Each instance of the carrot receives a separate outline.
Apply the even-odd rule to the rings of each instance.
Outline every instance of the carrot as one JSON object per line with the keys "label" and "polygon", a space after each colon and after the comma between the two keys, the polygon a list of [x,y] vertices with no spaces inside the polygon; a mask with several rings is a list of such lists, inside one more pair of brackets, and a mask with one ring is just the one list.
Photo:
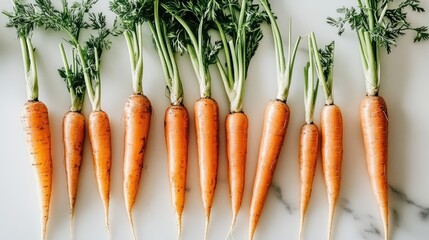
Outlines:
{"label": "carrot", "polygon": [[269,102],[266,108],[264,118],[264,122],[258,158],[257,167],[253,188],[250,209],[249,232],[250,239],[252,239],[258,223],[268,191],[272,181],[273,176],[278,160],[280,152],[286,133],[289,121],[290,114],[290,110],[288,106],[285,102],[278,100],[274,100]]}
{"label": "carrot", "polygon": [[180,78],[179,69],[177,65],[176,53],[177,49],[173,43],[175,34],[172,33],[176,30],[169,24],[172,24],[171,18],[162,6],[159,0],[153,2],[153,11],[152,18],[147,22],[151,31],[159,57],[161,62],[168,91],[167,92],[170,99],[170,106],[166,109],[164,121],[164,127],[168,165],[168,175],[173,205],[177,219],[178,233],[178,239],[180,239],[182,234],[182,217],[185,203],[186,181],[188,154],[188,142],[189,116],[187,108],[183,104],[184,96],[182,83]]}
{"label": "carrot", "polygon": [[[388,126],[387,109],[386,104],[379,94],[382,72],[381,50],[384,49],[388,54],[392,51],[392,47],[397,45],[399,37],[406,35],[407,32],[415,32],[414,42],[418,42],[429,40],[429,32],[427,26],[416,26],[407,19],[410,15],[409,8],[415,12],[422,13],[426,11],[421,5],[420,1],[401,1],[397,4],[389,4],[383,1],[358,1],[359,12],[352,7],[348,8],[342,8],[338,12],[345,15],[336,18],[328,17],[328,23],[333,26],[338,27],[340,36],[344,31],[346,25],[352,26],[353,30],[357,33],[357,38],[359,42],[359,47],[365,79],[365,84],[366,96],[361,103],[360,112],[360,116],[361,124],[365,146],[365,153],[369,175],[373,191],[380,209],[383,224],[385,240],[389,239],[388,218],[388,195],[387,191],[388,187],[387,176]],[[398,34],[387,34],[379,35],[380,30],[382,32],[395,32]],[[388,12],[392,14],[385,14]]]}
{"label": "carrot", "polygon": [[49,122],[48,110],[45,104],[38,100],[39,94],[37,63],[35,55],[35,48],[32,43],[33,31],[37,24],[29,18],[33,17],[30,4],[25,4],[20,1],[13,1],[13,10],[9,12],[5,10],[1,12],[5,14],[9,21],[5,27],[15,28],[20,43],[24,66],[26,85],[27,101],[24,106],[21,116],[21,122],[25,135],[27,149],[30,160],[34,170],[37,184],[40,204],[41,230],[41,240],[46,239],[52,188],[52,178],[53,166],[51,152],[51,138]]}
{"label": "carrot", "polygon": [[318,153],[318,146],[319,134],[317,126],[312,123],[310,124],[305,124],[301,129],[299,145],[299,162],[300,194],[300,212],[301,216],[300,227],[300,240],[301,236],[304,219],[311,194],[312,186],[313,181],[315,173],[317,157]]}
{"label": "carrot", "polygon": [[168,173],[171,193],[178,223],[179,239],[181,235],[182,217],[185,201],[187,164],[188,150],[188,140],[189,116],[186,107],[180,105],[178,106],[172,105],[166,110],[165,117],[165,123],[164,125],[168,164]]}
{"label": "carrot", "polygon": [[330,239],[332,226],[336,203],[339,195],[341,178],[342,159],[343,147],[342,145],[343,131],[342,115],[339,107],[335,105],[325,105],[322,110],[321,115],[321,129],[322,141],[321,150],[323,175],[325,180],[328,198],[329,210],[328,239]]}
{"label": "carrot", "polygon": [[307,209],[310,199],[318,154],[319,140],[319,133],[318,128],[314,123],[314,113],[318,90],[319,78],[315,77],[315,59],[313,54],[314,48],[310,35],[308,39],[309,55],[309,61],[304,69],[305,80],[304,85],[305,120],[305,123],[301,129],[299,141],[299,153],[298,157],[299,161],[299,169],[300,199],[299,203],[300,207],[300,216],[301,214],[300,222],[299,239],[302,239],[304,221]]}
{"label": "carrot", "polygon": [[321,112],[321,126],[322,144],[321,148],[322,162],[322,170],[325,181],[328,198],[329,211],[328,230],[328,239],[331,239],[334,214],[335,212],[335,208],[340,189],[341,181],[341,174],[343,147],[343,127],[342,116],[340,108],[334,104],[333,85],[334,50],[335,46],[334,42],[333,42],[326,46],[324,50],[318,49],[315,35],[312,31],[310,35],[310,39],[312,47],[312,52],[316,65],[317,73],[319,80],[322,84],[323,91],[326,99],[325,104]]}
{"label": "carrot", "polygon": [[76,200],[78,185],[79,173],[82,161],[83,153],[83,147],[85,135],[85,119],[83,115],[78,112],[71,111],[66,113],[63,119],[63,136],[64,154],[66,175],[67,183],[67,187],[69,199],[70,209],[70,215],[73,220],[74,210]]}
{"label": "carrot", "polygon": [[53,170],[51,152],[51,138],[48,114],[48,110],[45,104],[37,100],[35,101],[28,101],[24,106],[24,110],[21,116],[22,125],[25,132],[26,139],[26,143],[31,163],[34,168],[38,185],[39,197],[41,205],[41,225],[42,239],[46,239],[46,230],[49,214],[52,185],[52,172]]}
{"label": "carrot", "polygon": [[385,239],[388,239],[388,193],[387,170],[388,142],[388,122],[387,107],[383,98],[379,96],[367,96],[362,100],[360,107],[360,117],[366,156],[367,165],[373,191],[380,209],[382,219],[385,233]]}
{"label": "carrot", "polygon": [[274,173],[284,140],[286,134],[290,116],[290,111],[289,107],[286,103],[292,79],[292,76],[296,54],[301,39],[299,36],[293,48],[292,43],[291,24],[289,24],[288,41],[288,51],[287,60],[285,57],[283,41],[277,22],[268,0],[260,0],[263,6],[270,22],[274,43],[276,56],[277,78],[277,95],[276,100],[273,100],[268,103],[265,112],[262,134],[259,151],[255,178],[253,186],[250,209],[249,230],[249,239],[253,239],[263,208]]}
{"label": "carrot", "polygon": [[111,157],[111,136],[109,120],[108,115],[103,111],[93,111],[89,117],[88,130],[90,142],[92,150],[92,155],[95,173],[98,187],[101,198],[104,206],[106,225],[107,228],[109,228],[109,223],[108,219],[109,211],[110,185]]}
{"label": "carrot", "polygon": [[148,138],[152,109],[150,100],[146,96],[139,94],[133,94],[128,99],[125,105],[123,122],[125,131],[124,138],[125,145],[124,143],[123,175],[124,173],[123,186],[124,196],[126,209],[130,220],[131,226],[133,226],[132,215],[132,209],[136,199],[142,170],[143,167],[144,155]]}
{"label": "carrot", "polygon": [[245,171],[247,151],[248,129],[248,119],[245,113],[231,113],[227,115],[225,124],[226,126],[226,139],[228,168],[229,188],[231,200],[232,214],[233,215],[232,219],[231,230],[235,224],[237,216],[241,206],[245,184]]}
{"label": "carrot", "polygon": [[199,173],[199,179],[205,215],[206,217],[206,235],[210,219],[210,216],[217,179],[218,163],[219,141],[219,112],[218,105],[214,99],[208,98],[202,98],[197,101],[194,106],[194,112],[196,131]]}

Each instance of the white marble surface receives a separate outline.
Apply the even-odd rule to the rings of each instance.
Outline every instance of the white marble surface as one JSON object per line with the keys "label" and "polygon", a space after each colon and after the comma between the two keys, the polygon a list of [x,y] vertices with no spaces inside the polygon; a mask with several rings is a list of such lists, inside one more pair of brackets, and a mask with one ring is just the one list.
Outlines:
{"label": "white marble surface", "polygon": [[[429,43],[411,44],[412,37],[404,37],[388,58],[383,55],[382,82],[381,92],[389,105],[390,123],[389,180],[390,187],[391,240],[423,240],[429,238],[429,151],[427,147],[429,114],[427,110],[429,82]],[[345,122],[345,145],[342,187],[335,222],[333,240],[382,239],[380,215],[369,185],[358,119],[359,103],[364,94],[364,82],[355,34],[349,31],[341,38],[336,35],[336,31],[325,23],[326,16],[334,15],[337,7],[354,4],[353,0],[318,1],[314,0],[273,1],[272,5],[279,18],[280,30],[286,34],[288,18],[293,18],[294,33],[304,35],[314,30],[321,45],[336,39],[335,95],[337,104],[342,108]],[[39,238],[39,208],[32,168],[27,158],[19,117],[26,95],[19,45],[14,31],[4,28],[6,17],[0,16],[0,56],[1,88],[0,149],[1,153],[0,182],[0,239],[13,239],[22,240]],[[163,134],[163,113],[169,102],[164,93],[165,86],[158,58],[146,34],[144,84],[145,92],[153,102],[154,113],[141,187],[135,207],[134,216],[138,239],[176,239],[176,223],[170,198],[167,176],[167,166]],[[299,230],[297,145],[299,129],[303,121],[303,79],[302,70],[307,57],[305,40],[299,52],[289,100],[292,113],[290,125],[274,178],[254,240],[297,239]],[[61,35],[47,32],[37,32],[34,36],[34,43],[38,50],[40,85],[40,99],[48,104],[53,137],[54,183],[48,234],[48,239],[56,240],[69,239],[68,205],[61,138],[61,120],[69,105],[69,99],[65,88],[55,70],[62,65],[58,48]],[[111,200],[111,240],[132,239],[125,211],[121,188],[122,126],[121,120],[123,105],[131,90],[129,66],[126,46],[123,38],[114,38],[111,50],[103,56],[103,109],[110,115],[113,141],[113,158]],[[250,118],[250,133],[245,195],[234,234],[236,240],[247,239],[247,226],[251,187],[254,174],[263,113],[266,104],[276,93],[273,44],[269,32],[265,31],[265,36],[250,68],[244,107]],[[84,162],[82,166],[75,221],[75,240],[107,239],[101,201],[97,192],[88,142],[86,142]],[[195,131],[191,118],[188,179],[183,231],[183,240],[203,240],[204,218],[197,178]],[[225,239],[231,218],[226,169],[224,130],[222,126],[221,137],[218,181],[209,236],[211,240]],[[319,161],[305,227],[304,239],[327,239],[327,201]],[[198,87],[188,60],[184,57],[179,60],[185,91],[185,105],[192,111],[193,104],[198,97]],[[228,110],[228,105],[218,76],[214,74],[213,96],[219,101],[222,120]],[[428,25],[429,13],[411,17],[417,22]],[[320,91],[316,121],[324,98]],[[97,8],[107,10],[107,1],[100,1]],[[0,8],[11,8],[10,2],[3,1]],[[85,107],[85,115],[90,111],[88,102]],[[429,9],[429,2],[422,1],[425,8]]]}

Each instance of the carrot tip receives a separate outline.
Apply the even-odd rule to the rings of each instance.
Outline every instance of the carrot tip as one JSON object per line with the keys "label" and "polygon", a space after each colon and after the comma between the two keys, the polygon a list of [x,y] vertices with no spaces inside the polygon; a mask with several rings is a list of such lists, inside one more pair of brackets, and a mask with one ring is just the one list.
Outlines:
{"label": "carrot tip", "polygon": [[206,214],[205,228],[205,232],[204,236],[205,235],[204,239],[207,240],[208,238],[208,233],[210,221],[210,213]]}
{"label": "carrot tip", "polygon": [[133,237],[134,240],[136,240],[137,239],[134,226],[132,212],[130,209],[128,212],[128,217],[132,233]]}
{"label": "carrot tip", "polygon": [[230,228],[226,237],[226,239],[230,239],[229,238],[230,235],[232,239],[234,239],[233,232],[233,231],[236,221],[236,214],[233,214],[233,216]]}
{"label": "carrot tip", "polygon": [[182,235],[182,216],[181,214],[177,214],[177,218],[178,232],[178,238],[176,239],[180,240]]}

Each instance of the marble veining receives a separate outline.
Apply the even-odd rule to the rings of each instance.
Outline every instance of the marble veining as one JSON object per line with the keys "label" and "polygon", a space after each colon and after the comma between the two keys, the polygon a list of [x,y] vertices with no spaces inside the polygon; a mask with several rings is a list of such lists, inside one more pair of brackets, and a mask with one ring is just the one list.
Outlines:
{"label": "marble veining", "polygon": [[[401,191],[397,188],[390,185],[389,187],[392,194],[391,195],[393,198],[413,207],[418,209],[419,213],[419,217],[421,221],[428,221],[429,217],[429,207],[426,207],[418,203],[414,200],[410,199],[405,193]],[[398,214],[399,213],[395,210],[396,213]],[[398,218],[399,220],[399,215]]]}
{"label": "marble veining", "polygon": [[274,183],[271,186],[272,191],[276,199],[282,204],[289,214],[293,214],[293,212],[298,208],[293,208],[290,203],[288,203],[284,197],[280,186]]}

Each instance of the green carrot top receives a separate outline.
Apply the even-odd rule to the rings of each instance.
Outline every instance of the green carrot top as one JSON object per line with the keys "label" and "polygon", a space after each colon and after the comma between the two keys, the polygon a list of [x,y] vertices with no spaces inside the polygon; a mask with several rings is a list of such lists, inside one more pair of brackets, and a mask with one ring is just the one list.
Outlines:
{"label": "green carrot top", "polygon": [[283,41],[277,22],[276,18],[271,10],[270,5],[268,0],[260,0],[268,15],[270,21],[274,42],[276,56],[277,76],[277,80],[278,90],[277,99],[281,101],[286,101],[288,96],[289,92],[295,60],[296,54],[300,43],[301,37],[297,39],[293,49],[292,50],[291,28],[291,24],[289,24],[288,43],[288,52],[287,61],[285,58],[284,48],[283,45]]}
{"label": "green carrot top", "polygon": [[33,21],[33,17],[35,13],[35,9],[33,5],[23,3],[19,0],[13,0],[13,11],[2,11],[9,19],[9,21],[6,25],[6,27],[15,28],[21,45],[22,55],[23,59],[26,82],[27,94],[27,99],[30,101],[38,101],[38,80],[37,67],[35,55],[35,49],[33,46],[31,39],[33,31],[37,24]]}
{"label": "green carrot top", "polygon": [[182,105],[184,96],[182,84],[179,73],[179,69],[177,65],[176,54],[177,50],[174,46],[173,39],[174,39],[173,35],[177,27],[178,22],[172,21],[171,16],[165,9],[161,7],[161,4],[168,1],[153,0],[153,15],[150,15],[151,19],[148,23],[158,54],[160,58],[167,86],[167,94],[169,97],[172,105]]}
{"label": "green carrot top", "polygon": [[389,54],[391,51],[391,47],[397,45],[397,39],[401,36],[405,35],[407,31],[412,31],[416,33],[414,40],[416,42],[425,40],[429,40],[428,26],[415,27],[411,25],[407,18],[407,10],[410,9],[414,12],[420,13],[426,11],[420,5],[420,0],[403,0],[392,5],[393,0],[357,0],[358,8],[352,7],[348,8],[344,7],[337,9],[337,12],[343,16],[336,19],[329,17],[328,23],[338,28],[340,36],[345,30],[345,26],[348,25],[357,32],[359,42],[361,58],[366,80],[366,89],[367,95],[372,96],[378,95],[380,84],[380,48],[384,48]]}
{"label": "green carrot top", "polygon": [[118,17],[115,22],[117,26],[115,34],[123,34],[126,40],[130,59],[132,76],[133,90],[135,94],[143,94],[143,86],[142,82],[143,70],[143,40],[142,27],[145,22],[150,21],[150,16],[153,16],[153,1],[145,0],[136,0],[132,1],[128,0],[112,0],[110,3],[110,10],[114,12]]}
{"label": "green carrot top", "polygon": [[263,36],[261,28],[262,23],[268,21],[267,12],[259,10],[260,6],[253,3],[253,0],[242,0],[241,3],[237,0],[232,0],[228,1],[220,1],[218,7],[219,11],[216,11],[215,23],[220,34],[224,55],[224,62],[219,56],[216,64],[222,78],[227,95],[230,102],[230,112],[241,112],[243,108],[243,99],[246,79],[250,63],[252,58],[255,54],[261,40]]}
{"label": "green carrot top", "polygon": [[315,51],[317,51],[312,44],[311,38],[309,35],[308,40],[309,56],[309,60],[304,69],[304,94],[305,116],[305,124],[312,124],[314,121],[314,114],[315,106],[317,98],[319,82],[319,78],[317,77],[316,68],[315,57],[313,53]]}
{"label": "green carrot top", "polygon": [[175,24],[176,28],[176,31],[172,33],[174,45],[178,52],[186,52],[190,57],[200,88],[200,98],[207,98],[211,97],[211,78],[209,70],[209,65],[216,63],[218,53],[221,48],[220,41],[212,44],[209,30],[215,27],[213,20],[217,11],[219,6],[217,2],[212,0],[197,0],[187,1],[174,0],[170,1],[166,1],[162,6],[175,18],[170,21],[176,21],[180,24]]}
{"label": "green carrot top", "polygon": [[326,100],[325,104],[330,105],[334,104],[333,83],[334,54],[335,44],[334,42],[329,43],[331,44],[326,45],[324,49],[318,49],[317,42],[314,32],[312,32],[309,37],[310,37],[310,41],[312,54],[315,64],[316,71],[320,82],[322,83],[322,87]]}
{"label": "green carrot top", "polygon": [[[66,0],[62,0],[62,6],[61,10],[56,9],[50,0],[36,0],[36,6],[39,10],[36,15],[36,20],[39,25],[49,29],[66,32],[71,39],[67,40],[72,49],[72,63],[70,67],[65,54],[64,48],[60,45],[62,55],[64,64],[64,68],[59,70],[61,76],[67,80],[74,79],[73,82],[78,86],[75,90],[75,84],[68,85],[71,94],[73,103],[73,89],[77,95],[83,86],[79,80],[83,78],[90,102],[94,111],[101,111],[101,73],[100,69],[101,57],[103,50],[109,49],[111,43],[107,36],[111,35],[112,30],[107,28],[105,15],[101,13],[93,13],[89,11],[98,0],[86,0],[78,2],[74,2],[70,5]],[[98,34],[92,35],[83,43],[80,39],[80,34],[82,29],[90,29]],[[75,107],[79,110],[83,101],[81,95],[78,95],[76,100],[81,103]],[[74,50],[77,55],[73,54]]]}

